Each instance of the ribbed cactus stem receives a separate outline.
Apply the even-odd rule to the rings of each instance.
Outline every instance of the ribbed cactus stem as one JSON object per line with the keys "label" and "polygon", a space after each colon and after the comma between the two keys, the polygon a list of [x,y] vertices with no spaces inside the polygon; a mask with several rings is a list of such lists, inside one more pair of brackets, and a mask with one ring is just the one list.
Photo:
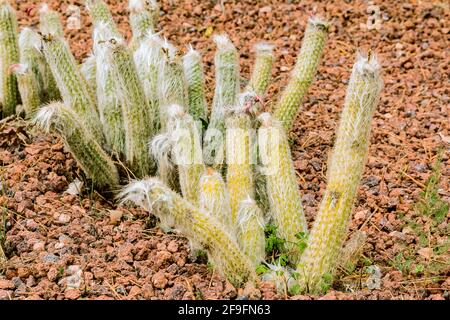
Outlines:
{"label": "ribbed cactus stem", "polygon": [[94,185],[101,190],[105,188],[113,188],[119,185],[119,178],[117,170],[113,162],[103,150],[93,135],[88,130],[75,112],[70,108],[61,103],[58,102],[42,107],[38,112],[34,121],[40,127],[48,132],[53,132],[61,136],[65,144],[88,178],[92,179]]}
{"label": "ribbed cactus stem", "polygon": [[83,62],[80,67],[80,71],[81,73],[84,77],[87,82],[87,84],[91,87],[94,92],[96,92],[96,59],[95,55],[92,53],[88,55],[88,56]]}
{"label": "ribbed cactus stem", "polygon": [[142,85],[140,81],[134,61],[130,51],[123,42],[113,38],[112,41],[106,42],[108,58],[112,66],[114,76],[118,78],[115,80],[118,84],[117,89],[119,92],[125,131],[125,156],[128,164],[136,176],[141,177],[151,174],[154,168],[154,162],[150,155],[147,145],[155,133],[154,114],[148,105]]}
{"label": "ribbed cactus stem", "polygon": [[237,234],[238,242],[244,253],[251,261],[255,269],[261,262],[265,260],[265,226],[263,214],[261,210],[253,199],[249,198],[240,202],[237,220]]}
{"label": "ribbed cactus stem", "polygon": [[227,109],[237,104],[237,96],[240,90],[238,53],[235,47],[227,35],[218,35],[213,38],[217,46],[217,51],[215,55],[215,79],[216,83],[211,115],[209,125],[205,134],[204,145],[204,155],[205,163],[210,166],[219,167],[224,163],[225,114]]}
{"label": "ribbed cactus stem", "polygon": [[254,187],[253,174],[252,141],[252,123],[249,115],[242,111],[237,111],[228,117],[226,121],[226,152],[227,172],[226,176],[227,184],[230,194],[230,202],[232,218],[232,223],[235,224],[237,220],[237,214],[240,202],[248,198],[253,198],[255,193]]}
{"label": "ribbed cactus stem", "polygon": [[154,33],[156,29],[157,24],[159,15],[159,7],[156,0],[129,0],[130,22],[132,30],[133,36],[132,42],[137,46],[145,38],[148,33]]}
{"label": "ribbed cactus stem", "polygon": [[137,66],[139,66],[138,71],[139,76],[144,88],[145,94],[147,98],[150,109],[155,113],[155,127],[158,131],[161,127],[159,91],[160,85],[159,81],[162,68],[166,58],[163,51],[164,41],[158,34],[149,34],[141,43],[139,47],[134,54],[134,59]]}
{"label": "ribbed cactus stem", "polygon": [[86,0],[86,7],[93,22],[94,27],[101,23],[106,24],[109,26],[111,32],[115,34],[119,34],[119,31],[107,4],[101,0]]}
{"label": "ribbed cactus stem", "polygon": [[220,222],[223,227],[230,231],[231,234],[235,234],[235,227],[231,221],[231,214],[230,199],[227,187],[220,173],[210,167],[208,167],[200,179],[199,185],[200,201],[200,208],[212,215]]}
{"label": "ribbed cactus stem", "polygon": [[348,88],[335,144],[329,163],[327,176],[328,184],[309,238],[308,245],[298,266],[298,271],[301,276],[300,283],[305,290],[316,292],[321,290],[321,283],[325,274],[332,274],[337,262],[337,256],[345,238],[348,222],[350,218],[359,183],[364,169],[369,143],[369,138],[372,116],[378,102],[382,84],[380,74],[380,67],[375,56],[369,53],[368,57],[358,56],[354,65]]}
{"label": "ribbed cactus stem", "polygon": [[86,80],[81,73],[67,42],[62,38],[50,34],[43,37],[43,50],[46,60],[50,67],[57,84],[65,105],[70,106],[81,117],[100,145],[104,145],[105,141],[98,113],[93,91],[89,86]]}
{"label": "ribbed cactus stem", "polygon": [[205,167],[203,163],[200,133],[196,123],[190,115],[184,112],[182,106],[173,105],[169,107],[170,127],[168,132],[170,132],[173,140],[172,157],[178,169],[180,185],[182,193],[185,199],[195,205],[199,204],[199,191],[198,187],[201,175],[205,172]]}
{"label": "ribbed cactus stem", "polygon": [[99,22],[94,26],[94,36],[95,70],[96,90],[98,107],[99,113],[108,147],[112,153],[121,156],[125,156],[125,135],[124,122],[122,114],[122,106],[120,102],[120,89],[118,89],[119,83],[113,73],[112,63],[107,55],[109,49],[103,43],[112,39],[116,41],[122,41],[121,35],[114,32],[109,23]]}
{"label": "ribbed cactus stem", "polygon": [[195,121],[202,119],[207,120],[207,105],[205,96],[204,85],[204,74],[203,69],[202,58],[199,52],[190,47],[188,52],[183,56],[183,62],[184,72],[186,80],[188,91],[188,112],[191,114]]}
{"label": "ribbed cactus stem", "polygon": [[255,62],[250,80],[246,88],[246,91],[253,91],[258,96],[262,96],[265,94],[271,79],[272,68],[274,60],[273,50],[274,46],[270,44],[262,42],[255,45],[254,50],[256,54]]}
{"label": "ribbed cactus stem", "polygon": [[149,144],[149,148],[156,162],[157,166],[157,172],[158,176],[162,181],[165,184],[171,187],[174,189],[177,183],[178,178],[172,158],[171,159],[173,144],[172,137],[170,132],[166,132],[154,136]]}
{"label": "ribbed cactus stem", "polygon": [[16,76],[10,69],[11,65],[19,63],[18,31],[18,27],[16,13],[7,1],[1,0],[0,3],[0,115],[6,117],[15,114],[16,106],[20,101],[17,81]]}
{"label": "ribbed cactus stem", "polygon": [[287,86],[283,91],[279,100],[274,109],[274,114],[276,118],[282,122],[285,129],[289,132],[298,113],[301,102],[312,82],[325,44],[329,24],[316,17],[312,17],[308,22],[299,55],[295,66],[291,74],[291,77]]}
{"label": "ribbed cactus stem", "polygon": [[[251,264],[247,257],[241,251],[237,243],[220,224],[216,219],[209,214],[196,208],[190,203],[164,185],[157,178],[147,178],[147,179],[133,182],[124,189],[119,196],[125,201],[130,200],[148,210],[154,212],[158,215],[170,214],[177,229],[194,243],[199,246],[208,253],[209,258],[220,273],[226,277],[234,286],[239,287],[250,281],[255,281],[256,277]],[[162,206],[166,210],[151,210]]]}
{"label": "ribbed cactus stem", "polygon": [[39,12],[39,20],[40,24],[39,25],[40,30],[43,35],[47,35],[50,34],[56,37],[64,37],[64,31],[62,23],[59,14],[55,11],[49,8],[48,4],[45,3],[41,5]]}
{"label": "ribbed cactus stem", "polygon": [[39,92],[39,85],[35,75],[30,67],[26,64],[16,64],[11,66],[11,70],[13,71],[17,78],[19,90],[21,96],[22,104],[26,117],[30,117],[40,106],[41,102]]}
{"label": "ribbed cactus stem", "polygon": [[261,126],[258,130],[258,141],[260,161],[262,165],[261,169],[261,173],[265,175],[267,192],[269,198],[270,210],[270,214],[275,224],[278,228],[278,236],[286,240],[285,250],[289,253],[292,262],[297,263],[300,257],[300,252],[298,246],[294,243],[298,241],[296,235],[301,232],[307,233],[307,226],[301,201],[301,195],[298,189],[298,185],[288,140],[286,133],[280,122],[267,113],[263,113],[257,118],[261,121]]}

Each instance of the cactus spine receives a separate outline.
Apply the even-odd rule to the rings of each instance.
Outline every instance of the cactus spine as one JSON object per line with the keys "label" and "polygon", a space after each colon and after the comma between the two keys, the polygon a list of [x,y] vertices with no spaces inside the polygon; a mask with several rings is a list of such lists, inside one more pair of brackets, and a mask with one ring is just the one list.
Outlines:
{"label": "cactus spine", "polygon": [[116,35],[108,23],[100,22],[94,26],[94,51],[96,62],[95,68],[96,74],[95,73],[97,100],[99,113],[107,143],[110,150],[120,156],[125,155],[125,131],[119,92],[117,78],[113,73],[112,62],[107,58],[108,49],[102,43],[113,39],[117,39],[114,41],[122,41],[121,34]]}
{"label": "cactus spine", "polygon": [[327,176],[328,180],[327,188],[309,238],[308,245],[298,266],[298,271],[301,276],[300,283],[303,288],[311,292],[320,291],[323,275],[332,273],[336,263],[338,254],[344,240],[348,222],[350,218],[353,204],[356,196],[357,190],[365,165],[365,161],[368,149],[372,115],[377,104],[382,86],[382,81],[379,73],[380,67],[376,58],[369,53],[368,57],[358,56],[352,72],[335,144],[329,163]]}
{"label": "cactus spine", "polygon": [[145,37],[149,33],[154,33],[155,31],[159,15],[159,8],[156,0],[129,0],[130,22],[133,34],[132,47],[137,47],[139,44]]}
{"label": "cactus spine", "polygon": [[215,93],[214,95],[211,116],[208,128],[205,134],[204,145],[204,155],[205,163],[210,166],[219,167],[223,165],[224,157],[224,141],[223,141],[225,130],[225,114],[227,109],[235,106],[237,102],[237,98],[240,88],[238,54],[236,48],[230,40],[227,35],[218,35],[213,38],[217,46],[217,51],[215,57],[216,79]]}
{"label": "cactus spine", "polygon": [[264,234],[265,225],[262,211],[252,199],[248,198],[240,203],[237,220],[237,236],[239,244],[246,256],[249,257],[255,269],[265,259],[265,232]]}
{"label": "cactus spine", "polygon": [[207,168],[205,172],[200,179],[199,185],[200,193],[200,208],[214,216],[221,224],[225,228],[230,231],[231,234],[234,234],[235,228],[231,221],[231,211],[229,194],[225,182],[220,174],[212,168]]}
{"label": "cactus spine", "polygon": [[39,92],[39,85],[35,75],[30,67],[26,64],[17,64],[12,66],[12,70],[15,74],[17,78],[19,90],[21,96],[22,104],[26,117],[28,117],[34,113],[40,106],[41,102]]}
{"label": "cactus spine", "polygon": [[204,89],[204,80],[203,65],[201,60],[201,56],[199,52],[190,47],[188,52],[183,56],[183,62],[184,72],[188,89],[188,106],[189,106],[188,110],[190,114],[191,114],[195,121],[202,119],[207,120],[207,106]]}
{"label": "cactus spine", "polygon": [[38,111],[34,122],[47,132],[51,131],[60,135],[68,148],[83,170],[88,178],[92,179],[95,186],[100,189],[108,187],[116,187],[119,183],[119,178],[117,170],[113,162],[97,142],[95,137],[91,134],[85,126],[82,121],[79,121],[79,116],[70,108],[61,103],[57,102],[43,107]]}
{"label": "cactus spine", "polygon": [[198,186],[201,175],[205,172],[205,167],[203,163],[200,136],[197,126],[191,115],[184,112],[182,106],[172,105],[169,112],[172,124],[168,131],[172,134],[173,144],[172,150],[174,162],[178,168],[180,185],[182,193],[185,199],[196,205],[199,201],[199,197]]}
{"label": "cactus spine", "polygon": [[80,67],[80,71],[87,83],[92,89],[95,93],[96,91],[96,58],[95,56],[92,52],[84,61],[81,65]]}
{"label": "cactus spine", "polygon": [[62,23],[58,13],[50,9],[46,3],[43,3],[39,11],[40,15],[39,20],[39,27],[42,34],[46,35],[50,34],[56,37],[64,37],[64,31]]}
{"label": "cactus spine", "polygon": [[16,76],[10,69],[11,65],[19,63],[18,32],[18,26],[15,12],[6,0],[0,0],[0,81],[0,113],[5,117],[15,114],[16,106],[20,100]]}
{"label": "cactus spine", "polygon": [[274,108],[274,114],[277,119],[281,121],[287,132],[291,130],[294,121],[297,115],[299,108],[301,102],[313,80],[325,43],[329,24],[315,17],[309,19],[298,58],[287,87],[283,91],[280,99]]}
{"label": "cactus spine", "polygon": [[227,177],[227,184],[230,194],[230,201],[232,217],[232,224],[236,223],[238,209],[240,202],[250,197],[253,198],[255,193],[254,188],[253,174],[252,151],[251,120],[250,116],[240,111],[227,117],[226,124],[227,129],[226,132]]}
{"label": "cactus spine", "polygon": [[101,124],[97,111],[95,98],[91,88],[89,86],[78,68],[77,63],[66,41],[62,38],[50,34],[43,37],[43,49],[46,60],[50,67],[62,96],[64,103],[72,108],[77,113],[81,116],[86,123],[88,130],[91,130],[100,145],[104,145],[105,139],[103,135]]}
{"label": "cactus spine", "polygon": [[274,60],[273,51],[274,46],[270,44],[266,43],[257,43],[254,47],[256,54],[255,62],[250,80],[247,86],[246,91],[254,92],[258,96],[263,96],[265,93],[270,82],[273,63]]}
{"label": "cactus spine", "polygon": [[251,263],[245,255],[243,255],[236,241],[220,225],[218,221],[207,213],[197,209],[187,201],[164,185],[157,178],[147,178],[147,179],[133,182],[124,189],[119,196],[123,201],[130,200],[148,210],[152,210],[156,206],[162,207],[166,210],[153,210],[157,214],[161,215],[165,212],[171,215],[176,228],[187,237],[206,251],[210,259],[221,273],[235,286],[240,286],[244,284],[248,281],[255,281],[256,276],[252,268]]}
{"label": "cactus spine", "polygon": [[130,52],[126,46],[120,41],[114,40],[106,43],[108,52],[108,59],[112,65],[113,73],[117,78],[118,88],[119,92],[125,131],[125,157],[131,169],[137,177],[142,177],[151,173],[154,168],[154,163],[150,155],[147,144],[155,133],[154,114],[148,106],[143,87],[139,79],[134,61]]}
{"label": "cactus spine", "polygon": [[274,119],[269,113],[264,113],[259,116],[261,126],[258,131],[258,140],[260,160],[263,166],[262,171],[266,178],[267,193],[269,197],[270,213],[275,223],[278,228],[279,236],[286,240],[286,249],[290,254],[294,263],[298,262],[300,256],[300,252],[295,244],[297,240],[296,235],[300,232],[307,233],[307,226],[301,202],[301,196],[299,192],[296,176],[287,136],[280,122]]}
{"label": "cactus spine", "polygon": [[103,0],[86,0],[86,7],[92,19],[94,27],[101,23],[107,24],[113,34],[120,34],[116,24],[115,23],[112,15],[108,7]]}

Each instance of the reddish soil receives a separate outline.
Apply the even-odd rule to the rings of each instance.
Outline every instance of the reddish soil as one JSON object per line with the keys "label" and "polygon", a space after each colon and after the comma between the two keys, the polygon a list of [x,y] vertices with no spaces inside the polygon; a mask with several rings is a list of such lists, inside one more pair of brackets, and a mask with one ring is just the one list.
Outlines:
{"label": "reddish soil", "polygon": [[[226,31],[240,51],[242,76],[248,78],[253,59],[251,46],[262,39],[276,44],[276,62],[267,101],[268,106],[287,81],[299,48],[308,16],[317,12],[332,22],[330,34],[316,78],[304,102],[292,136],[294,140],[293,155],[308,218],[312,222],[326,185],[326,161],[331,148],[356,50],[372,48],[382,61],[385,86],[374,118],[368,162],[355,206],[350,232],[360,229],[368,233],[368,241],[353,273],[342,273],[325,296],[294,296],[293,299],[450,299],[449,212],[437,223],[433,216],[419,215],[416,205],[432,171],[438,148],[444,149],[438,195],[446,202],[450,201],[449,183],[450,173],[449,145],[450,141],[449,108],[449,5],[444,1],[374,1],[381,13],[380,29],[368,30],[366,23],[370,14],[367,1],[235,1],[224,1],[223,7],[214,1],[174,0],[164,2],[159,26],[163,34],[184,50],[189,42],[204,54],[209,98],[212,94],[214,45],[209,33]],[[20,120],[0,122],[0,209],[7,229],[2,244],[9,261],[0,267],[0,299],[227,299],[242,296],[257,299],[285,299],[286,295],[276,294],[272,284],[263,283],[259,290],[236,290],[226,281],[209,270],[204,261],[194,262],[189,253],[187,241],[178,235],[162,233],[154,224],[154,219],[142,210],[115,207],[113,201],[88,190],[77,196],[64,193],[70,183],[82,173],[57,137],[43,135]],[[48,4],[64,14],[69,4],[81,5],[83,30],[67,30],[66,34],[77,58],[81,61],[91,50],[91,24],[81,0],[53,1]],[[21,26],[37,24],[36,5],[42,1],[32,0],[16,3]],[[130,36],[125,1],[108,1],[123,32]],[[365,284],[369,276],[366,266],[377,265],[381,271],[381,288],[369,290]]]}

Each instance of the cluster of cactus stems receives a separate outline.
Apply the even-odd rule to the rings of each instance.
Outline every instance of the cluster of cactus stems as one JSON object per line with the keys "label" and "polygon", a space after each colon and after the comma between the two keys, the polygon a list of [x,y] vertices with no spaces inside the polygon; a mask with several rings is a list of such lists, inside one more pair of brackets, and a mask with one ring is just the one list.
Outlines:
{"label": "cluster of cactus stems", "polygon": [[[287,270],[272,261],[266,262],[271,271],[262,278],[278,278],[282,271],[299,276],[288,280],[307,292],[320,291],[324,277],[346,262],[337,257],[351,257],[357,246],[349,244],[344,255],[341,251],[367,154],[371,120],[382,86],[379,65],[374,55],[358,56],[350,80],[335,144],[328,168],[328,185],[314,224],[309,231],[304,214],[288,138],[301,102],[313,80],[326,41],[328,24],[317,18],[309,19],[299,55],[290,80],[273,109],[273,115],[267,112],[264,102],[267,89],[270,83],[274,58],[272,45],[263,42],[255,46],[255,61],[249,83],[241,90],[238,51],[226,34],[213,37],[217,47],[215,58],[215,90],[210,112],[205,95],[203,63],[201,53],[190,46],[181,58],[176,47],[156,33],[159,9],[155,0],[130,0],[129,7],[133,38],[128,45],[116,25],[107,5],[101,0],[86,0],[86,7],[93,21],[93,46],[91,55],[80,66],[70,51],[58,14],[44,5],[40,11],[40,34],[28,27],[22,30],[19,42],[15,13],[5,0],[0,0],[0,28],[1,106],[4,117],[14,113],[20,101],[27,116],[34,115],[33,122],[46,131],[59,134],[85,173],[99,190],[116,190],[124,181],[125,176],[119,166],[130,176],[137,179],[124,187],[118,196],[122,203],[131,201],[158,216],[164,229],[174,229],[187,236],[193,247],[205,250],[214,267],[236,286],[242,286],[247,282],[257,282],[256,269],[260,263],[266,263],[265,240],[265,227],[268,222],[276,226],[277,236],[283,240],[282,252],[289,260]],[[299,245],[299,237],[306,243]]]}

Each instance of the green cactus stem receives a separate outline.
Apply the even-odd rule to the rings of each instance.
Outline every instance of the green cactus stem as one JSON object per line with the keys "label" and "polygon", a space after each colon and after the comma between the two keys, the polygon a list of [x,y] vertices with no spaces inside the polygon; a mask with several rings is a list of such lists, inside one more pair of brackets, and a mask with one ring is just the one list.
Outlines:
{"label": "green cactus stem", "polygon": [[6,0],[0,0],[0,115],[6,117],[15,114],[17,104],[20,103],[20,98],[16,76],[10,69],[11,65],[19,63],[18,30],[17,18],[14,10]]}
{"label": "green cactus stem", "polygon": [[154,33],[156,30],[156,26],[158,21],[159,15],[159,7],[156,0],[129,0],[130,22],[132,30],[133,35],[132,44],[132,49],[133,47],[137,48],[142,40],[150,33]]}
{"label": "green cactus stem", "polygon": [[87,127],[93,134],[101,146],[105,145],[105,141],[93,91],[79,70],[77,63],[66,41],[62,38],[50,34],[43,37],[43,51],[47,62],[50,67],[57,84],[63,100],[66,105],[71,107],[75,112],[81,116]]}
{"label": "green cactus stem", "polygon": [[154,162],[150,155],[147,145],[155,133],[155,117],[147,102],[142,84],[139,79],[136,66],[130,51],[123,42],[117,39],[113,39],[103,44],[107,46],[107,56],[111,64],[116,83],[118,83],[117,90],[119,90],[120,100],[125,131],[125,158],[130,168],[137,177],[143,177],[152,173],[154,169]]}
{"label": "green cactus stem", "polygon": [[213,38],[217,46],[217,51],[215,57],[215,65],[216,83],[211,115],[209,125],[205,134],[204,145],[204,158],[205,162],[208,166],[221,167],[225,161],[224,152],[225,118],[226,110],[237,105],[237,96],[240,90],[238,53],[235,47],[227,35],[217,35]]}
{"label": "green cactus stem", "polygon": [[320,208],[309,237],[308,245],[297,268],[300,275],[300,284],[304,290],[311,292],[317,292],[321,290],[323,280],[326,275],[332,275],[337,262],[337,256],[345,239],[348,222],[350,218],[359,183],[364,169],[369,143],[369,137],[372,117],[377,104],[382,86],[382,81],[380,75],[380,67],[375,56],[369,53],[368,57],[358,56],[354,65],[348,88],[335,144],[329,163],[327,177],[328,181],[327,188],[321,203]]}
{"label": "green cactus stem", "polygon": [[258,139],[260,163],[262,164],[261,173],[265,175],[267,192],[269,198],[270,210],[270,215],[278,229],[278,236],[286,241],[285,248],[290,257],[292,262],[297,263],[299,260],[301,252],[296,244],[298,240],[296,236],[299,232],[307,233],[307,226],[301,202],[301,195],[299,191],[287,135],[280,122],[267,113],[263,113],[258,118],[262,125],[258,130]]}
{"label": "green cactus stem", "polygon": [[94,27],[101,23],[109,25],[110,31],[114,34],[120,34],[120,33],[114,20],[110,10],[109,10],[108,6],[104,1],[100,0],[87,0],[85,5],[93,22]]}
{"label": "green cactus stem", "polygon": [[22,104],[25,114],[28,118],[35,113],[36,110],[40,107],[41,103],[39,92],[39,85],[35,75],[30,67],[26,64],[16,64],[11,66],[11,70],[13,71],[17,78],[19,90],[21,96]]}
{"label": "green cactus stem", "polygon": [[109,150],[120,157],[125,155],[125,133],[120,93],[119,83],[116,76],[114,75],[112,63],[107,55],[108,51],[107,47],[102,44],[113,39],[116,41],[123,41],[120,34],[116,35],[113,29],[111,29],[107,23],[99,22],[94,28],[94,51],[96,62],[95,68],[96,74],[95,73],[97,100],[99,113],[107,143]]}
{"label": "green cactus stem", "polygon": [[254,268],[256,268],[259,264],[265,260],[265,226],[263,214],[261,210],[257,205],[255,201],[249,198],[240,202],[237,220],[237,227],[238,231],[237,234],[238,242],[245,255],[250,258]]}
{"label": "green cactus stem", "polygon": [[221,224],[225,228],[232,234],[235,234],[235,227],[231,221],[231,216],[230,197],[224,180],[219,172],[210,167],[209,167],[203,175],[201,176],[199,184],[200,204],[200,208],[206,212],[214,216]]}
{"label": "green cactus stem", "polygon": [[[144,180],[132,182],[120,193],[119,197],[124,201],[130,200],[136,204],[160,216],[166,214],[170,214],[177,229],[194,243],[207,252],[210,260],[220,273],[226,277],[234,286],[239,287],[250,281],[255,281],[256,277],[250,261],[242,252],[236,242],[214,217],[203,211],[196,208],[190,203],[161,183],[161,181],[155,178],[148,178]],[[160,210],[161,207],[166,210]]]}
{"label": "green cactus stem", "polygon": [[92,53],[88,55],[88,56],[83,62],[80,67],[80,71],[81,73],[84,77],[88,85],[92,88],[93,92],[96,92],[96,59],[95,55]]}
{"label": "green cactus stem", "polygon": [[39,26],[40,30],[43,35],[47,35],[51,34],[55,37],[64,37],[64,31],[62,23],[59,14],[55,11],[49,8],[48,4],[44,3],[41,7],[39,11],[40,16],[39,17]]}
{"label": "green cactus stem", "polygon": [[139,76],[144,88],[145,93],[150,107],[153,111],[155,115],[155,127],[158,131],[161,127],[159,91],[160,84],[159,82],[161,70],[166,58],[163,49],[164,41],[158,34],[150,34],[143,40],[142,40],[140,45],[134,54],[134,59],[137,66],[139,66],[138,71]]}
{"label": "green cactus stem", "polygon": [[298,113],[301,102],[312,82],[325,44],[329,24],[316,17],[309,19],[303,40],[301,50],[287,86],[282,93],[280,98],[274,108],[274,116],[283,123],[284,128],[289,132]]}
{"label": "green cactus stem", "polygon": [[245,91],[255,92],[256,95],[261,97],[265,94],[271,79],[272,68],[274,60],[273,50],[274,46],[270,44],[262,42],[255,45],[253,50],[256,52],[256,56],[254,65],[251,77]]}
{"label": "green cactus stem", "polygon": [[205,96],[204,85],[204,78],[203,65],[201,60],[202,58],[199,52],[195,50],[190,46],[189,50],[183,57],[183,62],[184,72],[188,89],[188,112],[191,114],[195,121],[203,120],[207,120],[207,105]]}
{"label": "green cactus stem", "polygon": [[76,113],[70,108],[61,103],[57,102],[40,108],[34,120],[36,124],[47,132],[53,132],[61,136],[65,144],[88,178],[92,179],[94,185],[100,190],[117,187],[119,183],[119,176],[116,168],[113,162],[97,142],[96,138],[89,131]]}
{"label": "green cactus stem", "polygon": [[253,198],[255,193],[254,186],[253,175],[252,138],[251,134],[252,124],[250,116],[242,111],[237,111],[230,115],[226,121],[226,140],[227,174],[226,176],[227,184],[230,194],[230,202],[232,218],[232,223],[235,224],[237,219],[237,214],[240,202],[250,197]]}
{"label": "green cactus stem", "polygon": [[201,140],[198,127],[192,116],[184,112],[182,107],[177,105],[171,105],[168,110],[170,127],[168,131],[171,133],[173,143],[172,156],[175,165],[177,165],[181,190],[184,198],[196,206],[199,202],[199,192],[198,187],[201,175],[205,172],[205,167],[203,163],[202,155]]}

